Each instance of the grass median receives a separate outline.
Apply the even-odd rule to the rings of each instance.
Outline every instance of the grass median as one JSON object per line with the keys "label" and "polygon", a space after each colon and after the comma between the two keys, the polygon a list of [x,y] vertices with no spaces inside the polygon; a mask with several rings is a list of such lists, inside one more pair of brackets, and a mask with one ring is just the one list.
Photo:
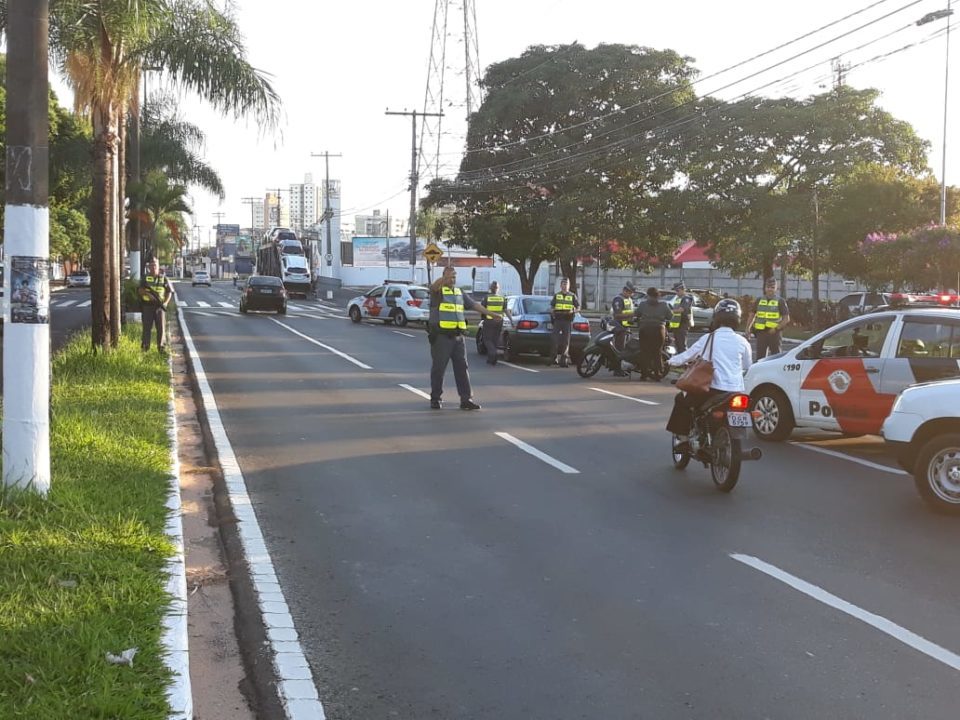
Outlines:
{"label": "grass median", "polygon": [[[167,607],[165,561],[175,551],[164,533],[170,466],[167,420],[169,373],[166,360],[155,351],[143,354],[139,348],[139,325],[128,325],[117,351],[93,355],[88,333],[73,338],[52,362],[51,491],[44,501],[33,494],[0,494],[0,718],[47,720],[122,718],[126,720],[161,720],[169,712],[163,691],[169,680],[160,645],[162,617]],[[118,655],[128,648],[138,648],[132,666],[109,664],[105,654]]]}

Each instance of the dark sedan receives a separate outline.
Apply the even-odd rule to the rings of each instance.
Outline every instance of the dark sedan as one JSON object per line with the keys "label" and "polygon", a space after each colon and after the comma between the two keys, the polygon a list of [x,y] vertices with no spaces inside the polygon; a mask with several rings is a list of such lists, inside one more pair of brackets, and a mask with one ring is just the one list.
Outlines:
{"label": "dark sedan", "polygon": [[[505,361],[515,360],[520,354],[535,354],[545,358],[551,358],[553,325],[551,317],[550,296],[536,295],[519,295],[506,297],[506,307],[512,317],[504,317],[502,337],[500,343]],[[590,339],[590,325],[587,319],[577,313],[574,319],[571,336],[570,355],[573,362],[577,363]],[[477,336],[477,350],[482,356],[486,351],[481,340],[483,321],[481,320]]]}
{"label": "dark sedan", "polygon": [[248,278],[244,285],[240,300],[239,309],[241,313],[246,313],[251,310],[272,310],[280,314],[286,314],[287,306],[287,293],[279,277],[255,275]]}

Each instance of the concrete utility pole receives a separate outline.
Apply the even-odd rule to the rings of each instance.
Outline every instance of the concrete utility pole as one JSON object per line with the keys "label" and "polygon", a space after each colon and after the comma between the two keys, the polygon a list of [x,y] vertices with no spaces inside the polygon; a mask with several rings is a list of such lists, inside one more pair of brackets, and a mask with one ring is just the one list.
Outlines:
{"label": "concrete utility pole", "polygon": [[5,237],[6,241],[5,292],[9,312],[4,308],[5,336],[3,346],[3,486],[33,490],[45,496],[50,487],[49,410],[50,384],[48,155],[48,0],[10,0],[8,7],[6,92],[7,97]]}
{"label": "concrete utility pole", "polygon": [[222,219],[226,214],[223,212],[215,212],[211,214],[216,218],[217,223],[214,227],[214,240],[216,252],[216,272],[214,276],[219,278],[222,274],[221,251],[221,242],[220,227]]}
{"label": "concrete utility pole", "polygon": [[443,117],[442,111],[438,113],[419,113],[415,111],[391,111],[387,110],[385,115],[406,116],[412,116],[412,152],[410,182],[410,213],[409,224],[411,280],[416,280],[415,274],[416,254],[416,222],[417,210],[416,205],[419,176],[417,165],[417,147],[416,124],[418,115],[422,117]]}
{"label": "concrete utility pole", "polygon": [[258,202],[263,203],[262,199],[254,197],[246,197],[241,199],[244,204],[249,204],[251,209],[251,234],[256,230],[255,223],[255,207]]}
{"label": "concrete utility pole", "polygon": [[[279,188],[267,188],[266,192],[270,193],[272,192],[276,194],[277,205],[276,222],[277,227],[281,226],[282,215],[281,208],[281,194],[282,190]],[[267,226],[265,230],[269,229],[271,218],[265,217],[264,224]],[[267,208],[267,213],[269,216],[269,208]]]}
{"label": "concrete utility pole", "polygon": [[325,163],[324,206],[324,218],[326,227],[325,264],[331,268],[333,257],[332,253],[331,222],[333,215],[330,204],[330,192],[329,161],[330,157],[340,158],[343,154],[332,154],[327,151],[320,153],[311,153],[311,157],[325,157]]}

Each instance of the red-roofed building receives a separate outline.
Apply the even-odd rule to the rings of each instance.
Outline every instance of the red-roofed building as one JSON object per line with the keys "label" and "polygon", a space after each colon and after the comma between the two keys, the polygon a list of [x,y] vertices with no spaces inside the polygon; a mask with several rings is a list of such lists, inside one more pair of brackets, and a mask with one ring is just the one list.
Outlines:
{"label": "red-roofed building", "polygon": [[698,244],[696,240],[688,240],[682,244],[674,254],[672,264],[692,269],[708,269],[713,267],[713,263],[707,252],[707,248]]}

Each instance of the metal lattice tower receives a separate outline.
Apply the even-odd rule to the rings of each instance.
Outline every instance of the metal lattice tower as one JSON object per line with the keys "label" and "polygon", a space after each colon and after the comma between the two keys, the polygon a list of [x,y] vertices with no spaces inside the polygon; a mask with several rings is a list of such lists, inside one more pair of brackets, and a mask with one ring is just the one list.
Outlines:
{"label": "metal lattice tower", "polygon": [[[466,121],[479,107],[482,101],[481,76],[475,0],[435,0],[431,47],[423,109],[424,113],[444,113],[445,117],[463,118],[465,134]],[[428,180],[438,177],[442,171],[441,163],[445,138],[451,134],[443,129],[444,118],[424,116],[421,126],[421,140],[418,163],[421,178]],[[447,75],[458,75],[464,77],[463,94],[450,88],[447,82]],[[448,43],[452,38],[463,45],[463,63],[459,63],[459,53],[448,53]],[[446,146],[452,149],[452,143],[447,141]],[[458,16],[462,12],[462,25]]]}

